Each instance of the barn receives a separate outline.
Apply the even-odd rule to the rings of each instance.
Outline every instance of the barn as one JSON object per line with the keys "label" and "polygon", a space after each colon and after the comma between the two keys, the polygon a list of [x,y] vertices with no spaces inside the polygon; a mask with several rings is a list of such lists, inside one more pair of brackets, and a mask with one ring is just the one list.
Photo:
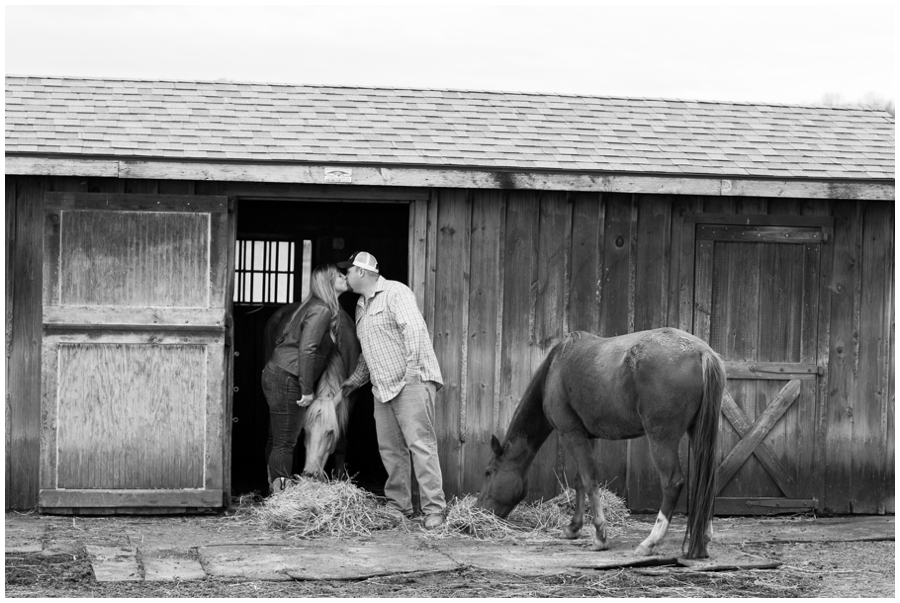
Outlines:
{"label": "barn", "polygon": [[[717,513],[894,513],[894,118],[884,111],[856,108],[497,92],[182,81],[6,76],[6,508],[58,513],[172,513],[220,510],[236,495],[265,487],[264,452],[267,410],[259,384],[262,326],[277,307],[306,295],[310,268],[367,249],[379,259],[386,277],[409,283],[427,321],[446,384],[438,396],[437,425],[445,491],[450,496],[478,491],[492,433],[502,435],[533,370],[567,331],[585,330],[608,336],[661,326],[679,327],[708,340],[726,361],[729,381],[720,426]],[[636,511],[656,509],[660,488],[643,439],[596,444],[603,480]],[[384,475],[373,441],[371,401],[361,396],[352,420],[348,463],[362,485],[376,490]],[[530,498],[553,496],[572,474],[572,464],[552,435],[532,467]]]}

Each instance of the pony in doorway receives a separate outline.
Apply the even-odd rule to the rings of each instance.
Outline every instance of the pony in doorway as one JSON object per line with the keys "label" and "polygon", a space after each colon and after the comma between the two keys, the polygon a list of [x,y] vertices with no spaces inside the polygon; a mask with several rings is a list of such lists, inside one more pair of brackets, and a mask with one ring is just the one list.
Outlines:
{"label": "pony in doorway", "polygon": [[[360,353],[360,346],[355,336],[355,325],[347,313],[341,310],[341,336],[335,350],[329,358],[325,370],[316,384],[314,401],[306,408],[303,431],[305,454],[303,474],[324,477],[327,460],[332,456],[334,476],[346,475],[345,465],[347,445],[346,434],[348,420],[353,407],[354,393],[347,398],[342,395],[340,385],[355,369]],[[264,333],[265,363],[271,357],[278,339],[284,332],[301,303],[292,303],[278,309],[267,322]]]}

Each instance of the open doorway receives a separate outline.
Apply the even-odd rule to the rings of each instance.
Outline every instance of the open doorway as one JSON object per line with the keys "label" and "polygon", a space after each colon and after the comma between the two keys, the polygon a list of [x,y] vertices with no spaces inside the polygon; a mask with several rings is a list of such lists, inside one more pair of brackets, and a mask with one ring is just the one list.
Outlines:
{"label": "open doorway", "polygon": [[[234,312],[234,380],[232,440],[232,489],[234,495],[267,491],[265,448],[268,430],[268,407],[262,390],[260,377],[264,366],[263,335],[266,322],[281,305],[306,299],[309,291],[309,273],[319,264],[346,260],[356,250],[370,251],[378,260],[385,278],[407,283],[409,208],[407,203],[368,203],[241,199],[238,212]],[[386,473],[380,459],[375,431],[371,385],[360,389],[348,425],[347,469],[357,486],[382,495]],[[353,317],[358,296],[349,291],[339,298],[343,308]],[[294,457],[294,472],[299,473],[303,465],[304,456],[302,435]]]}

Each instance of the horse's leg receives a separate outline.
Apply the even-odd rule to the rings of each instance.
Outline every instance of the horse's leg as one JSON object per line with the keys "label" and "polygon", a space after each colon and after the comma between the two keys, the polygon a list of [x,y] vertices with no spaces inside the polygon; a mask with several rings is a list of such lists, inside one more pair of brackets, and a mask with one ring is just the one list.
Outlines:
{"label": "horse's leg", "polygon": [[570,524],[564,529],[564,538],[569,539],[577,539],[580,535],[583,526],[584,512],[584,500],[585,494],[582,481],[580,476],[580,472],[577,472],[575,478],[575,503],[574,512]]}
{"label": "horse's leg", "polygon": [[577,432],[560,433],[560,439],[575,461],[579,478],[578,483],[581,487],[581,492],[577,493],[579,498],[576,504],[575,513],[570,524],[567,529],[567,535],[580,532],[583,522],[583,498],[585,490],[590,498],[593,512],[593,523],[595,530],[594,540],[592,550],[606,550],[608,547],[606,530],[607,524],[600,501],[598,486],[599,479],[596,466],[593,459],[591,442],[583,433]]}
{"label": "horse's leg", "polygon": [[650,439],[650,450],[652,459],[660,476],[663,493],[663,498],[660,510],[654,526],[650,534],[635,550],[635,555],[644,556],[651,555],[666,536],[674,509],[680,495],[684,481],[679,459],[678,451],[679,439],[675,439],[671,441],[655,441]]}

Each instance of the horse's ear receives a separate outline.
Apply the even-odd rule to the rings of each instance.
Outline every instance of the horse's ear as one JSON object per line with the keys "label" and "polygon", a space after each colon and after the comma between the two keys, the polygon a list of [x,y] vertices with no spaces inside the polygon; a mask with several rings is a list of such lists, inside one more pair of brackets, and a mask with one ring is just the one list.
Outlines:
{"label": "horse's ear", "polygon": [[497,457],[502,457],[503,449],[501,444],[495,435],[492,435],[491,442],[491,446],[492,450]]}

